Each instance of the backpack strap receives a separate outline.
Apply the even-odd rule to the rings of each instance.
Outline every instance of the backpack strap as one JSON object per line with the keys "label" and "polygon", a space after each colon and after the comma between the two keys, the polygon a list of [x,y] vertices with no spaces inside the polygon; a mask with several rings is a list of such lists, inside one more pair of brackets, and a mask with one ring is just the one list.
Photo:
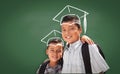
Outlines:
{"label": "backpack strap", "polygon": [[46,67],[49,62],[50,61],[47,61],[43,63],[40,67],[38,74],[44,74]]}
{"label": "backpack strap", "polygon": [[97,47],[99,51],[99,52],[104,59],[105,59],[104,53],[102,51],[99,45],[97,45]]}
{"label": "backpack strap", "polygon": [[63,58],[61,58],[58,62],[59,66],[60,64],[62,69],[63,65]]}
{"label": "backpack strap", "polygon": [[[104,54],[101,49],[99,45],[97,45],[97,47],[99,51],[99,52],[104,59],[105,61],[105,57]],[[105,74],[106,74],[106,72],[102,73]]]}
{"label": "backpack strap", "polygon": [[82,55],[85,68],[85,70],[86,74],[92,74],[92,72],[90,60],[90,56],[88,46],[89,45],[85,42],[82,46]]}

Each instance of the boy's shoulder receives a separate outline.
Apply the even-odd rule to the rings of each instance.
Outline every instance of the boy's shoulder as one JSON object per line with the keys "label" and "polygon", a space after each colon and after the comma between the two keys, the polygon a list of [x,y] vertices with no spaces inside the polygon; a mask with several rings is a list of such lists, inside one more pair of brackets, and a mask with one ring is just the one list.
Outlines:
{"label": "boy's shoulder", "polygon": [[86,46],[93,47],[97,47],[98,44],[93,43],[95,44],[89,44],[86,42],[81,44],[83,45],[81,46]]}
{"label": "boy's shoulder", "polygon": [[89,44],[86,42],[81,45],[83,46],[88,46],[89,48],[92,47],[98,47],[100,45],[93,43],[95,44]]}
{"label": "boy's shoulder", "polygon": [[100,52],[98,51],[102,49],[96,44],[89,44],[85,42],[85,43],[82,44],[82,49],[88,49],[89,51],[96,52]]}
{"label": "boy's shoulder", "polygon": [[93,51],[93,53],[97,52],[98,53],[105,59],[104,53],[103,52],[101,48],[98,44],[91,44],[85,43],[81,46],[85,49],[89,49],[89,51]]}
{"label": "boy's shoulder", "polygon": [[36,74],[43,73],[44,74],[44,72],[48,63],[50,62],[49,59],[46,59],[39,67],[36,73]]}
{"label": "boy's shoulder", "polygon": [[50,61],[48,58],[46,59],[45,59],[43,63]]}

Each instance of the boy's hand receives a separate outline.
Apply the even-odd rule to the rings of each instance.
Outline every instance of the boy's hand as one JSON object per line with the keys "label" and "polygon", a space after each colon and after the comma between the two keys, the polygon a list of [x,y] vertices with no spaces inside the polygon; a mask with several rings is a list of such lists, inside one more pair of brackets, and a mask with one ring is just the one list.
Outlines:
{"label": "boy's hand", "polygon": [[87,42],[89,44],[94,44],[94,41],[92,39],[85,35],[83,35],[80,39],[82,42],[83,43]]}

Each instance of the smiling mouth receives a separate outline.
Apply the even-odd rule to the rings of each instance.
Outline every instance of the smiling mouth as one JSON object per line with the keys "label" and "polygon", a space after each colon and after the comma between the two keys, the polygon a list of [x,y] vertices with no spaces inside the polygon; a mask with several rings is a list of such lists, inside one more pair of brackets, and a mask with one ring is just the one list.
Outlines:
{"label": "smiling mouth", "polygon": [[67,36],[64,38],[69,39],[73,36]]}
{"label": "smiling mouth", "polygon": [[55,56],[51,57],[54,59],[58,59],[59,58]]}

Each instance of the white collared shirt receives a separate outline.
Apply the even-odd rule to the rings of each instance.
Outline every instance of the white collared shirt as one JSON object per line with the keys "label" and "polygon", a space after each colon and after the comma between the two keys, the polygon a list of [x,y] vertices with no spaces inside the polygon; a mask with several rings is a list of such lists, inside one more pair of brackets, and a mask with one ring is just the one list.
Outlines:
{"label": "white collared shirt", "polygon": [[[79,39],[78,41],[74,42],[76,43],[70,44],[69,48],[67,47],[65,47],[65,50],[63,56],[63,60],[64,60],[63,64],[62,73],[85,73],[84,62],[83,61],[81,49],[82,45],[82,43]],[[94,44],[90,45],[89,46],[89,51],[90,55],[91,63],[92,72],[94,73],[98,73],[107,71],[109,68],[109,67],[106,62],[100,54],[96,45]]]}

